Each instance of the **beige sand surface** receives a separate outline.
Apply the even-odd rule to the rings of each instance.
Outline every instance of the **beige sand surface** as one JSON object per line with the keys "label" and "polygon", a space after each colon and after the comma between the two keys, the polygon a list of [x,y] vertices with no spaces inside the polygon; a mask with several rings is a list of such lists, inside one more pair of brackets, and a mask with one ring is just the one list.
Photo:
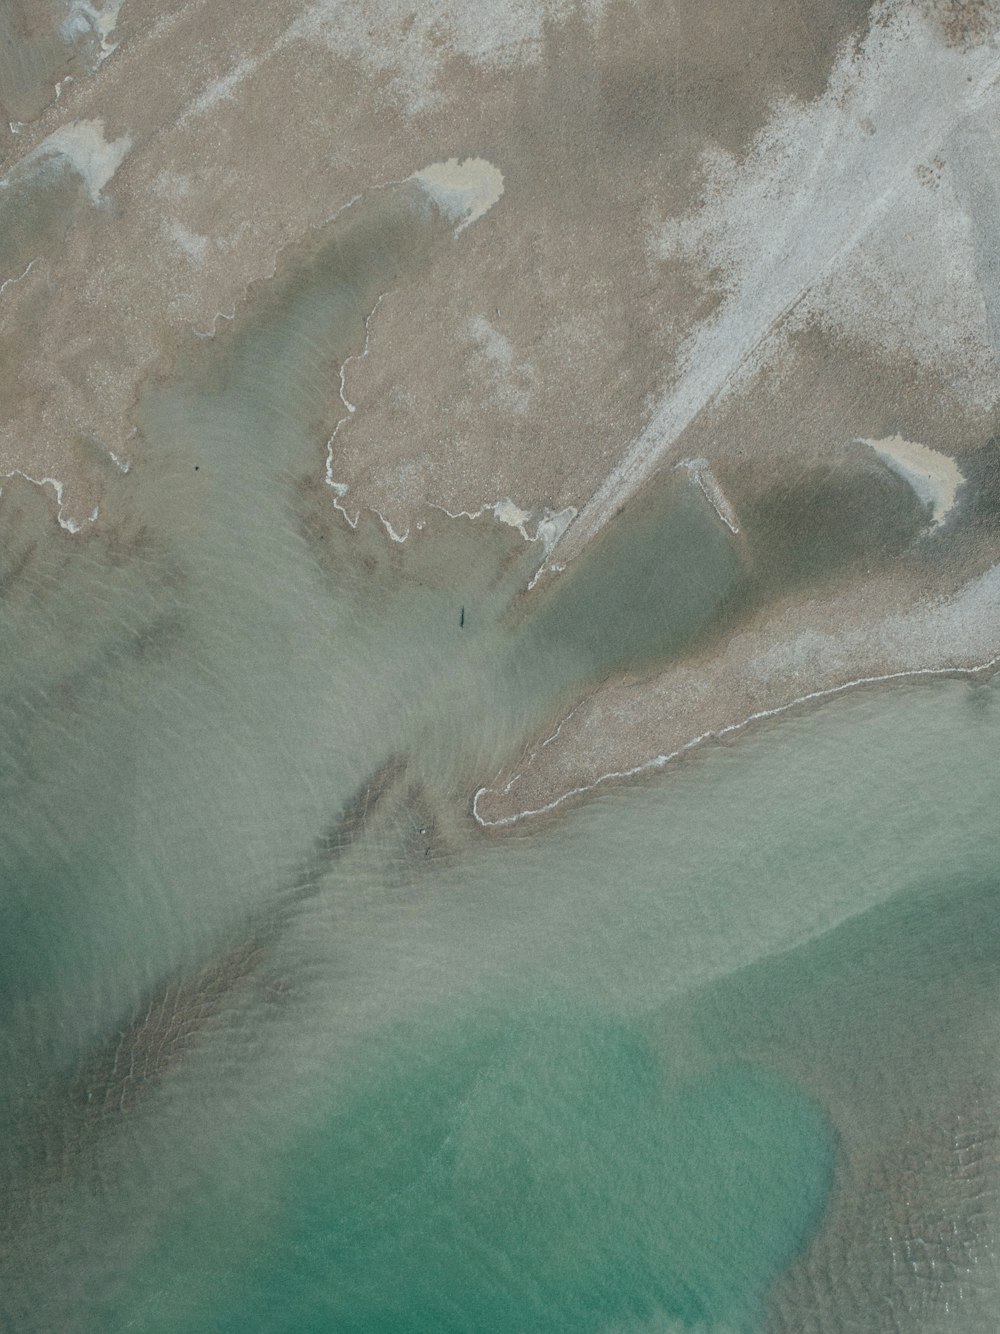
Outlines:
{"label": "beige sand surface", "polygon": [[957,492],[964,479],[954,460],[920,443],[908,441],[897,435],[883,440],[862,440],[911,485],[919,497],[930,507],[933,527],[942,524],[954,506]]}
{"label": "beige sand surface", "polygon": [[751,569],[766,564],[765,535],[825,521],[810,508],[824,477],[863,493],[888,463],[932,505],[932,527],[909,549],[868,557],[864,532],[837,537],[849,560],[831,565],[828,584],[772,597],[704,656],[671,663],[644,681],[605,681],[504,797],[482,796],[478,811],[499,818],[665,755],[699,735],[866,676],[976,666],[1000,653],[1000,621],[985,603],[997,558],[998,238],[991,170],[1000,126],[998,6],[958,0],[799,0],[792,13],[780,0],[499,4],[491,0],[443,0],[415,9],[401,0],[280,0],[250,7],[227,0],[119,0],[101,7],[78,3],[61,37],[64,8],[15,9],[20,42],[52,88],[31,93],[20,74],[1,83],[0,206],[63,162],[71,221],[6,234],[0,250],[0,475],[19,472],[46,485],[71,531],[114,516],[120,470],[145,467],[133,409],[149,378],[170,375],[177,348],[239,321],[315,230],[373,189],[416,178],[453,226],[418,278],[380,300],[351,359],[330,371],[330,414],[344,416],[332,439],[317,435],[315,485],[350,518],[372,508],[399,541],[435,506],[453,514],[489,511],[539,542],[543,584],[580,555],[642,488],[678,464],[687,468]]}

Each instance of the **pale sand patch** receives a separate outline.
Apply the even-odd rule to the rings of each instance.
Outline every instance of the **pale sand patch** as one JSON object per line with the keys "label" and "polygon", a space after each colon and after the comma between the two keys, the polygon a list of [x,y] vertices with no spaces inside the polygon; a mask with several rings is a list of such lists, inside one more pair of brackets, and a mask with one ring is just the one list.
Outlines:
{"label": "pale sand patch", "polygon": [[[418,6],[410,0],[367,0],[346,10],[342,0],[309,0],[282,40],[324,43],[337,57],[363,61],[370,68],[389,77],[392,94],[403,101],[410,115],[425,114],[446,104],[451,92],[440,78],[443,66],[453,54],[479,67],[515,71],[537,62],[544,55],[547,30],[568,20],[574,9],[563,0],[434,0]],[[590,0],[582,9],[594,29],[600,22],[605,0]]]}
{"label": "pale sand patch", "polygon": [[954,506],[957,490],[966,480],[953,459],[920,443],[908,441],[897,435],[880,440],[862,439],[858,441],[872,448],[888,466],[908,483],[921,500],[932,507],[932,527],[940,526]]}
{"label": "pale sand patch", "polygon": [[[555,512],[547,508],[539,516],[522,509],[509,499],[503,499],[491,507],[495,518],[500,523],[516,528],[527,542],[541,541],[544,552],[548,553],[575,516],[575,511],[571,507]],[[528,525],[533,522],[535,526],[534,533],[529,530]]]}
{"label": "pale sand patch", "polygon": [[483,315],[476,315],[469,320],[469,330],[477,350],[476,362],[482,376],[485,394],[493,405],[522,417],[527,414],[531,405],[531,390],[536,377],[534,368],[529,361],[517,361],[511,341]]}
{"label": "pale sand patch", "polygon": [[127,134],[109,142],[104,138],[104,122],[100,119],[76,121],[61,127],[48,136],[24,159],[25,163],[44,160],[50,157],[64,157],[83,180],[93,203],[98,203],[104,188],[116,173],[133,142]]}
{"label": "pale sand patch", "polygon": [[67,40],[73,41],[92,32],[99,40],[100,50],[97,58],[99,64],[113,53],[118,44],[109,41],[117,26],[119,13],[124,0],[110,0],[104,7],[98,7],[83,0],[73,0],[66,18],[62,26],[63,33]]}
{"label": "pale sand patch", "polygon": [[483,158],[468,158],[461,162],[455,157],[444,162],[434,163],[414,174],[413,179],[423,187],[441,213],[456,224],[456,234],[481,217],[500,199],[504,189],[502,172],[495,166]]}

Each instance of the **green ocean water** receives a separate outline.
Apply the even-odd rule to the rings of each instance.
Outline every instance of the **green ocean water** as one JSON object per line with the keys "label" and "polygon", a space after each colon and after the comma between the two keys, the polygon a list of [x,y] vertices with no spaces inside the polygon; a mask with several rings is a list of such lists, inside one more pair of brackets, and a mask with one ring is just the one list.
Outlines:
{"label": "green ocean water", "polygon": [[654,781],[602,791],[555,822],[489,838],[472,821],[470,795],[593,680],[669,658],[731,616],[749,576],[703,497],[678,474],[618,523],[565,580],[523,597],[541,553],[493,522],[437,518],[400,546],[368,515],[351,531],[322,482],[341,362],[363,341],[365,316],[386,287],[419,280],[429,250],[452,240],[407,186],[352,209],[214,342],[193,342],[171,381],[144,395],[138,463],[116,482],[106,519],[75,538],[55,528],[45,495],[16,480],[0,496],[0,1016],[4,1077],[0,1098],[0,1327],[18,1331],[808,1331],[994,1329],[998,1285],[996,1119],[1000,699],[995,685],[932,681],[851,695],[699,752]]}

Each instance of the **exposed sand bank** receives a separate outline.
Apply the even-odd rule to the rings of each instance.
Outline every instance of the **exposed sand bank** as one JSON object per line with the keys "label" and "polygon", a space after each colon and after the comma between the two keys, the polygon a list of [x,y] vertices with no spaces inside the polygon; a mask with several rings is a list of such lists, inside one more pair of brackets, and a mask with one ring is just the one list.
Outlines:
{"label": "exposed sand bank", "polygon": [[912,487],[921,500],[930,507],[933,527],[940,526],[954,507],[957,491],[965,479],[954,460],[922,444],[905,440],[898,435],[882,440],[865,440],[861,442],[871,448]]}
{"label": "exposed sand bank", "polygon": [[434,163],[415,173],[413,178],[425,189],[440,210],[456,224],[456,232],[460,232],[485,214],[497,201],[503,193],[503,175],[497,167],[481,158],[470,158],[461,162],[455,157],[444,162]]}
{"label": "exposed sand bank", "polygon": [[801,704],[818,703],[858,687],[949,673],[976,677],[1000,666],[1000,568],[998,564],[936,607],[920,608],[891,588],[871,589],[883,606],[895,602],[897,610],[866,622],[859,614],[862,598],[843,594],[788,606],[766,621],[735,633],[709,657],[678,662],[650,680],[606,682],[583,700],[549,733],[536,739],[524,760],[510,771],[496,776],[475,794],[473,813],[482,827],[499,829],[551,812],[600,785],[661,770],[704,743],[725,738]]}
{"label": "exposed sand bank", "polygon": [[[15,219],[35,208],[27,235],[9,226],[0,241],[0,474],[36,478],[57,494],[58,520],[69,531],[113,521],[123,473],[147,466],[133,411],[147,381],[167,375],[194,335],[237,332],[274,275],[288,276],[319,231],[382,188],[422,189],[451,226],[420,268],[372,306],[356,343],[319,384],[314,486],[353,523],[367,508],[396,542],[418,529],[432,506],[454,515],[489,512],[537,544],[549,579],[575,559],[661,468],[684,466],[743,560],[758,561],[769,527],[783,530],[786,554],[799,552],[825,468],[845,493],[877,486],[883,459],[930,508],[934,559],[896,569],[849,531],[829,539],[812,584],[731,631],[711,660],[678,660],[653,682],[607,681],[510,792],[509,810],[544,803],[609,771],[630,771],[702,734],[861,678],[977,665],[993,657],[987,616],[951,621],[945,653],[933,620],[998,559],[988,453],[998,425],[995,192],[989,184],[1000,122],[994,9],[953,3],[802,1],[793,24],[781,3],[647,5],[640,0],[610,0],[573,13],[557,0],[533,7],[447,4],[415,15],[403,1],[354,5],[282,0],[240,17],[207,0],[172,8],[130,0],[72,9],[73,69],[46,57],[53,86],[17,100],[35,111],[2,139],[0,173],[19,190]],[[71,165],[66,198],[31,192],[47,161]],[[51,9],[54,35],[67,14]]]}

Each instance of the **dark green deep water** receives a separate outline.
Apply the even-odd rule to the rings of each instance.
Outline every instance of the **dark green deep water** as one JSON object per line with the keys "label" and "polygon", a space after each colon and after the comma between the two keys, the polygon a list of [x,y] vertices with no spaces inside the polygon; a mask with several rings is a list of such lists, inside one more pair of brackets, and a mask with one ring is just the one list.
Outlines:
{"label": "dark green deep water", "polygon": [[106,520],[76,538],[56,530],[44,495],[13,481],[0,498],[0,1045],[0,1328],[15,1331],[557,1331],[994,1330],[997,1305],[997,1000],[1000,705],[995,687],[942,680],[848,697],[701,753],[653,783],[607,790],[553,823],[487,839],[470,819],[470,795],[595,678],[668,659],[738,611],[748,575],[700,493],[676,476],[617,524],[575,569],[530,600],[519,595],[541,556],[493,521],[436,520],[400,547],[369,517],[352,533],[320,485],[340,366],[381,290],[414,277],[430,245],[450,242],[406,187],[350,212],[334,239],[265,294],[225,341],[195,348],[172,385],[146,393],[138,465],[116,483]]}

